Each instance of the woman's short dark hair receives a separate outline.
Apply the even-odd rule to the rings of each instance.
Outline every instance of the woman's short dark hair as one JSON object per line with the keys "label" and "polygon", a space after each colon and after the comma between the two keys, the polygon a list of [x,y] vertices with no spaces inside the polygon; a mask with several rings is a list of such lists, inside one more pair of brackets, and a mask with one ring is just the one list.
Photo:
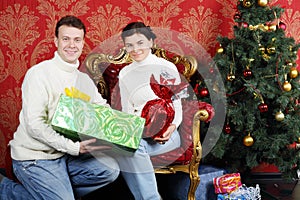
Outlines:
{"label": "woman's short dark hair", "polygon": [[155,35],[150,27],[145,25],[143,22],[131,22],[133,23],[129,23],[125,28],[123,28],[121,35],[123,41],[124,41],[126,37],[131,36],[136,33],[141,34],[143,34],[148,40],[152,39],[153,41],[156,37],[156,35]]}
{"label": "woman's short dark hair", "polygon": [[57,23],[55,29],[55,36],[58,37],[59,28],[64,25],[77,28],[84,31],[84,37],[86,33],[86,28],[84,24],[80,19],[76,17],[71,15],[69,15],[62,17]]}

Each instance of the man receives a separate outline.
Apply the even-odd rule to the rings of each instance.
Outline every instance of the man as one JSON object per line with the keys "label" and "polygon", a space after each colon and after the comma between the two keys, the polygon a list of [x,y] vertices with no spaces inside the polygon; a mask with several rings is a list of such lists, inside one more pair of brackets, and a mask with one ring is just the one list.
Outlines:
{"label": "man", "polygon": [[30,68],[26,74],[22,86],[22,109],[20,113],[20,124],[13,138],[10,142],[11,152],[13,163],[14,173],[22,185],[16,183],[6,178],[3,178],[0,187],[0,191],[1,199],[21,199],[28,195],[28,199],[60,199],[69,200],[86,195],[88,193],[106,185],[114,181],[119,176],[119,168],[117,162],[112,158],[101,152],[96,152],[97,158],[94,157],[88,152],[104,150],[109,147],[103,146],[95,146],[96,139],[92,139],[79,142],[75,142],[61,135],[53,130],[51,126],[51,120],[59,100],[60,95],[64,93],[65,88],[69,88],[74,87],[87,94],[91,97],[91,102],[103,105],[108,105],[98,92],[96,87],[87,74],[78,71],[79,63],[78,59],[82,52],[86,30],[84,25],[81,20],[73,16],[65,16],[58,21],[55,30],[55,38],[54,42],[57,49],[52,59],[44,61]]}

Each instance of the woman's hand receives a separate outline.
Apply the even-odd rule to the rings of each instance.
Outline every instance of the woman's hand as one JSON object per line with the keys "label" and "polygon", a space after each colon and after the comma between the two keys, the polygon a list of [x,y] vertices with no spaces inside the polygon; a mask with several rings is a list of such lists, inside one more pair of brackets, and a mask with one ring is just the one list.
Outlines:
{"label": "woman's hand", "polygon": [[176,129],[176,125],[175,124],[171,124],[165,132],[159,137],[154,138],[155,141],[161,144],[163,144],[169,140],[172,134],[175,130]]}
{"label": "woman's hand", "polygon": [[90,152],[100,150],[107,150],[112,149],[110,148],[112,147],[103,145],[101,146],[97,146],[91,145],[97,141],[94,137],[93,139],[91,139],[85,140],[80,142],[80,149],[79,153],[81,154]]}

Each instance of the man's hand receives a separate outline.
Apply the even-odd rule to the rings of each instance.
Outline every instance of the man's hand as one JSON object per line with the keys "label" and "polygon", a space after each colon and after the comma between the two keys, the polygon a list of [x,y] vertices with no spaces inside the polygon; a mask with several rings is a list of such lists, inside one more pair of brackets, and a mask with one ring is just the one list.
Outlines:
{"label": "man's hand", "polygon": [[109,146],[104,146],[106,145],[100,146],[93,146],[92,144],[96,142],[97,140],[95,138],[86,140],[80,142],[80,149],[79,153],[81,154],[90,152],[94,151],[103,150],[108,150],[112,148]]}

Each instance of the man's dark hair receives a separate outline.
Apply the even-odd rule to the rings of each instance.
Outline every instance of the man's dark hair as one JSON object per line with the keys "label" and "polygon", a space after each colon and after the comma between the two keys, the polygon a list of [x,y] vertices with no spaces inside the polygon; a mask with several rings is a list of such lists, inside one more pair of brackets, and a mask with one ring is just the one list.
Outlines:
{"label": "man's dark hair", "polygon": [[153,32],[149,26],[147,26],[142,22],[131,22],[133,23],[129,23],[122,31],[121,35],[123,42],[125,38],[126,37],[130,36],[136,33],[143,34],[148,40],[152,39],[154,42],[154,40],[156,37],[156,36]]}
{"label": "man's dark hair", "polygon": [[55,29],[55,36],[58,37],[59,28],[63,25],[64,25],[77,28],[82,30],[83,28],[84,33],[84,37],[86,33],[86,28],[84,24],[80,19],[76,17],[71,15],[68,15],[63,17],[57,22]]}

